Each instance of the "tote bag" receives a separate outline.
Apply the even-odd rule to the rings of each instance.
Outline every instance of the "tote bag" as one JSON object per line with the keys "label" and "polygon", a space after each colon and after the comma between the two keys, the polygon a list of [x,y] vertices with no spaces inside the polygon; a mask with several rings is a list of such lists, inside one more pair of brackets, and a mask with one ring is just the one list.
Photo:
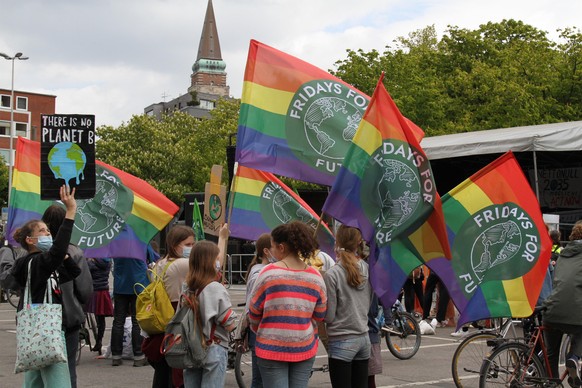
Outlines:
{"label": "tote bag", "polygon": [[62,305],[52,303],[52,296],[50,280],[47,280],[47,287],[43,303],[32,305],[31,300],[30,286],[31,278],[31,259],[28,264],[28,272],[24,295],[24,302],[23,309],[17,313],[16,342],[16,357],[15,374],[25,371],[38,370],[51,365],[62,362],[67,362],[64,340],[64,335],[62,331]]}

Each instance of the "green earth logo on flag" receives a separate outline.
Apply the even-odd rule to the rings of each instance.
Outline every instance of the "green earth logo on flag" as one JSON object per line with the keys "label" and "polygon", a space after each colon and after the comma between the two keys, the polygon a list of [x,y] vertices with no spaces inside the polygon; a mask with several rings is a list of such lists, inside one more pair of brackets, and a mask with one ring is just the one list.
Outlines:
{"label": "green earth logo on flag", "polygon": [[85,178],[83,174],[87,160],[87,157],[79,145],[71,142],[61,142],[56,144],[55,144],[48,154],[48,164],[51,171],[53,172],[55,179],[64,179],[66,184],[68,185],[71,179],[75,179],[75,184],[79,185],[81,180]]}
{"label": "green earth logo on flag", "polygon": [[277,226],[296,220],[303,222],[313,228],[317,227],[317,223],[312,215],[292,197],[278,185],[272,182],[268,182],[262,190],[260,204],[261,214],[267,226],[272,229]]}
{"label": "green earth logo on flag", "polygon": [[215,221],[219,219],[222,213],[222,204],[220,199],[218,195],[214,194],[212,194],[209,199],[209,214],[211,218]]}
{"label": "green earth logo on flag", "polygon": [[390,243],[394,237],[424,222],[428,214],[422,214],[425,202],[433,203],[437,191],[430,179],[432,175],[428,161],[417,154],[407,142],[391,140],[383,143],[371,156],[366,165],[362,167],[361,191],[360,196],[364,211],[368,219],[375,227],[376,232],[375,237],[377,244],[381,247]]}
{"label": "green earth logo on flag", "polygon": [[455,237],[452,249],[455,273],[465,286],[465,292],[469,293],[475,287],[484,281],[501,280],[506,280],[518,278],[530,271],[537,262],[541,249],[541,242],[539,232],[530,216],[518,205],[512,203],[490,205],[480,210],[468,218],[463,224]]}
{"label": "green earth logo on flag", "polygon": [[338,82],[330,80],[315,80],[304,84],[297,90],[288,108],[286,122],[286,137],[290,148],[298,159],[323,172],[336,174],[349,147],[369,101],[366,96],[357,92]]}
{"label": "green earth logo on flag", "polygon": [[73,237],[81,249],[96,248],[107,245],[123,231],[127,220],[131,214],[134,200],[132,191],[126,187],[114,173],[100,166],[96,165],[96,191],[93,199],[77,199],[77,213],[74,226]]}

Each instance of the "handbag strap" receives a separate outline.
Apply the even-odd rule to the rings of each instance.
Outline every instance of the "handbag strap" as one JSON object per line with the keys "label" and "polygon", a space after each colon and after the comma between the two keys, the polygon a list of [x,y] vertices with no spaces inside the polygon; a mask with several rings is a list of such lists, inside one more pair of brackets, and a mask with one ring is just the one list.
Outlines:
{"label": "handbag strap", "polygon": [[[28,261],[27,270],[27,279],[24,292],[24,300],[27,306],[30,306],[32,303],[32,298],[30,289],[31,287],[31,265],[33,258]],[[43,300],[43,304],[47,303],[52,304],[52,293],[51,289],[50,276],[48,280],[47,278],[47,283],[45,292]]]}

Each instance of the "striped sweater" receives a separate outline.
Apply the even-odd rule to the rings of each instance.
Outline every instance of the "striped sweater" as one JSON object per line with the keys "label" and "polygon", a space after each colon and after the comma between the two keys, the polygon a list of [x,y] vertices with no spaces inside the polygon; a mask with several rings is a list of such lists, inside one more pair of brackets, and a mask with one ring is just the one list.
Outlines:
{"label": "striped sweater", "polygon": [[306,360],[316,355],[318,344],[317,326],[313,321],[323,321],[326,314],[326,306],[327,300],[325,284],[319,272],[311,267],[304,270],[296,270],[284,268],[271,264],[262,270],[255,284],[253,293],[249,307],[249,319],[252,330],[257,334],[255,347],[256,355],[265,359],[288,362],[297,362]]}

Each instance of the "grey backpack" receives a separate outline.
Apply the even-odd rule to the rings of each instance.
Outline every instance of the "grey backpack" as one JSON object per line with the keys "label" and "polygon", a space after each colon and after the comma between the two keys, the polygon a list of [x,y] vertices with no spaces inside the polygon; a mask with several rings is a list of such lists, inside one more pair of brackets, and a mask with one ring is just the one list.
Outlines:
{"label": "grey backpack", "polygon": [[[191,297],[182,293],[181,300],[181,306],[167,325],[164,337],[160,346],[160,351],[165,357],[167,363],[171,368],[180,369],[198,368],[202,366],[207,353],[207,349],[211,341],[206,341],[204,337],[197,300],[196,297]],[[214,334],[215,325],[213,325],[210,338],[213,338]]]}

